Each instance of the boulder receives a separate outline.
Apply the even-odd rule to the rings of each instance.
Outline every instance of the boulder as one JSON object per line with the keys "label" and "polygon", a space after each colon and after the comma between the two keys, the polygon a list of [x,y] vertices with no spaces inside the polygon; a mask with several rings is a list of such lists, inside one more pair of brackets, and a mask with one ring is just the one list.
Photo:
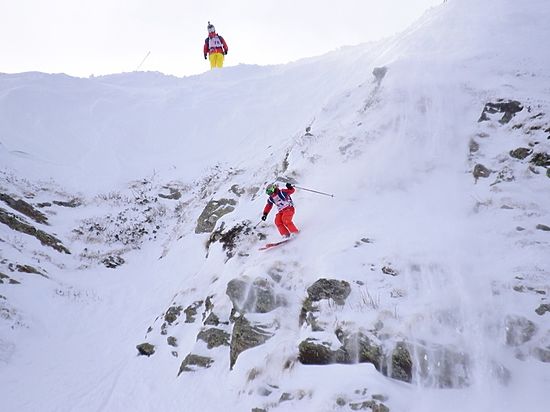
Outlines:
{"label": "boulder", "polygon": [[139,353],[139,355],[144,355],[149,357],[155,353],[155,346],[146,342],[136,346],[137,349]]}
{"label": "boulder", "polygon": [[405,343],[400,341],[396,346],[392,354],[391,363],[392,361],[391,377],[395,379],[403,381],[409,383],[412,381],[412,361],[410,353]]}
{"label": "boulder", "polygon": [[[204,302],[201,300],[194,302],[190,305],[184,310],[186,317],[185,323],[191,323],[195,322],[195,316],[196,316],[198,312],[198,308],[201,307]],[[177,307],[180,308],[182,307]],[[179,312],[178,315],[179,317]]]}
{"label": "boulder", "polygon": [[266,278],[256,278],[252,283],[242,279],[233,279],[227,284],[226,293],[232,302],[235,309],[242,313],[267,313],[285,304],[284,298],[276,294],[274,288],[274,283]]}
{"label": "boulder", "polygon": [[170,325],[176,321],[180,315],[184,307],[180,306],[170,306],[165,313],[164,320]]}
{"label": "boulder", "polygon": [[259,324],[251,324],[244,316],[240,316],[235,321],[231,338],[230,349],[230,368],[232,369],[239,355],[246,350],[250,349],[263,344],[274,335],[267,331],[267,326]]}
{"label": "boulder", "polygon": [[331,299],[339,305],[343,305],[351,292],[351,288],[348,282],[341,280],[323,278],[318,280],[307,289],[308,297],[310,301],[315,302],[325,299]]}
{"label": "boulder", "polygon": [[473,175],[476,180],[481,177],[486,178],[490,176],[491,172],[491,170],[490,170],[483,165],[481,164],[476,164],[473,170]]}
{"label": "boulder", "polygon": [[546,231],[550,231],[550,227],[546,225],[542,224],[537,224],[536,227],[537,230]]}
{"label": "boulder", "polygon": [[529,156],[533,151],[531,148],[520,147],[509,152],[510,156],[514,158],[522,160]]}
{"label": "boulder", "polygon": [[537,331],[537,327],[533,322],[526,318],[521,316],[508,316],[505,321],[506,333],[506,341],[507,345],[512,346],[519,346],[531,340]]}
{"label": "boulder", "polygon": [[543,315],[547,312],[550,312],[550,304],[540,304],[538,308],[534,311],[539,315],[541,316]]}

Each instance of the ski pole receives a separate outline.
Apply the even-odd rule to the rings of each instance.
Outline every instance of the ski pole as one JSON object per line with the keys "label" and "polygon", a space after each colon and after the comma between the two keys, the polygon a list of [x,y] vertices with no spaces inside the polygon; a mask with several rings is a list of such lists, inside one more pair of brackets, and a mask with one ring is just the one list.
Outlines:
{"label": "ski pole", "polygon": [[259,224],[262,223],[263,220],[261,220],[252,228],[255,229],[256,229]]}
{"label": "ski pole", "polygon": [[299,186],[293,185],[296,188],[307,191],[323,195],[331,197],[334,197],[334,195],[310,189],[304,188]]}

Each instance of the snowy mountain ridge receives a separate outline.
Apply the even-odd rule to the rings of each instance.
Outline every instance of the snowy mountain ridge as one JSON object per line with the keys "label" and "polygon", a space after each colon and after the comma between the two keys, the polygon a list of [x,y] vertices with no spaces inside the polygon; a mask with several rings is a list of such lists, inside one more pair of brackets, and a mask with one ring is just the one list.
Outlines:
{"label": "snowy mountain ridge", "polygon": [[[145,72],[86,79],[36,73],[0,76],[0,371],[0,390],[5,410],[98,411],[140,410],[331,411],[361,410],[382,411],[497,411],[515,408],[544,411],[550,377],[549,283],[550,105],[549,56],[540,49],[549,37],[550,6],[538,0],[523,6],[508,0],[444,2],[402,34],[379,43],[347,48],[321,57],[273,67],[237,67],[184,79]],[[278,236],[271,220],[261,223],[265,184],[276,181],[335,194],[333,198],[298,189],[294,197],[299,236],[280,248],[262,252],[256,249]]]}

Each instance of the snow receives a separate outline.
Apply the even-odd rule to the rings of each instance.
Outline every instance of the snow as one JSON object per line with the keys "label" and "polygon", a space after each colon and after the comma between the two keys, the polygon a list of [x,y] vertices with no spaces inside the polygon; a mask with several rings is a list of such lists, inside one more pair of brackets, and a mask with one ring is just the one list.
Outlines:
{"label": "snow", "polygon": [[[451,0],[431,10],[407,31],[378,43],[343,48],[327,55],[278,66],[239,66],[181,79],[156,73],[127,73],[78,80],[62,74],[25,73],[0,76],[0,191],[34,204],[79,197],[84,205],[76,208],[46,207],[49,224],[39,228],[59,237],[73,254],[62,255],[27,236],[0,225],[0,272],[20,281],[21,285],[0,284],[0,391],[3,411],[237,410],[316,411],[350,410],[349,403],[366,401],[381,393],[391,411],[464,411],[547,410],[550,369],[533,352],[550,345],[547,316],[533,312],[550,294],[549,232],[535,229],[538,223],[550,226],[548,177],[544,168],[529,169],[528,161],[512,159],[508,151],[531,144],[538,151],[550,153],[550,142],[543,130],[550,126],[550,57],[545,47],[550,37],[550,5],[542,0],[522,4],[509,0]],[[411,385],[382,375],[370,364],[310,366],[297,361],[298,344],[313,333],[297,322],[308,286],[321,277],[347,280],[353,289],[344,306],[322,302],[321,320],[335,328],[343,325],[369,331],[382,321],[387,346],[402,340],[425,345],[431,372],[424,376],[417,368]],[[288,303],[267,314],[250,314],[246,317],[269,325],[274,336],[264,344],[243,352],[231,370],[227,346],[208,350],[196,337],[202,322],[170,325],[169,335],[177,338],[178,349],[166,345],[166,337],[159,332],[165,310],[174,304],[185,307],[210,295],[217,314],[229,314],[233,305],[226,294],[227,283],[234,278],[253,280],[274,271],[283,275],[275,290]],[[197,219],[209,199],[236,198],[237,208],[217,222],[229,227],[247,220],[258,224],[265,199],[262,187],[276,179],[295,181],[297,185],[334,194],[333,198],[299,190],[293,196],[297,209],[294,221],[302,233],[290,243],[265,252],[256,249],[278,237],[271,216],[258,226],[268,239],[243,238],[231,260],[216,242],[206,251],[207,234],[194,233]],[[526,108],[503,126],[495,113],[488,122],[477,122],[485,104],[500,98],[519,100]],[[468,385],[460,385],[462,361],[457,358],[452,375],[454,388],[439,388],[443,347],[467,356]],[[507,318],[518,315],[533,322],[537,329],[531,340],[518,345],[506,344]],[[124,227],[144,227],[148,235],[124,246],[109,237],[115,223]],[[180,364],[188,352],[213,357],[212,367],[178,375]],[[48,277],[9,271],[8,263],[29,264],[41,268]],[[179,201],[153,198],[168,186],[182,189]],[[471,171],[478,162],[495,171],[489,178],[474,180]],[[106,227],[99,235],[77,235],[74,229],[86,229],[93,221]],[[157,346],[152,357],[137,356],[136,345],[146,341]],[[115,269],[106,268],[99,262],[113,253],[126,261]],[[493,183],[504,166],[508,167],[516,180]],[[387,75],[378,83],[371,74],[375,67],[387,66]],[[334,334],[313,332],[336,348],[339,344]],[[230,195],[233,184],[248,190],[241,196]],[[398,270],[397,277],[382,273],[383,266]],[[471,138],[479,144],[478,152],[468,152]],[[286,392],[292,399],[279,401]]]}

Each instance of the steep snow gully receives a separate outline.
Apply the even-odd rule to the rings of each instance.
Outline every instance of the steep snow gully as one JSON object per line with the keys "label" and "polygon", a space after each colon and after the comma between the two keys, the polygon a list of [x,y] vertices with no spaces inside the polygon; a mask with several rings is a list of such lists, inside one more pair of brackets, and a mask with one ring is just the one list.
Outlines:
{"label": "steep snow gully", "polygon": [[[450,0],[435,8],[405,32],[381,42],[344,48],[320,57],[272,67],[238,66],[183,79],[155,73],[130,73],[84,79],[38,73],[0,74],[0,398],[5,411],[355,411],[546,411],[550,402],[550,301],[550,213],[550,58],[545,47],[550,37],[550,5],[542,0],[522,4],[509,0]],[[265,252],[257,249],[278,237],[271,217],[261,223],[265,185],[275,181],[333,193],[333,198],[298,189],[294,196],[299,234],[292,242]]]}

